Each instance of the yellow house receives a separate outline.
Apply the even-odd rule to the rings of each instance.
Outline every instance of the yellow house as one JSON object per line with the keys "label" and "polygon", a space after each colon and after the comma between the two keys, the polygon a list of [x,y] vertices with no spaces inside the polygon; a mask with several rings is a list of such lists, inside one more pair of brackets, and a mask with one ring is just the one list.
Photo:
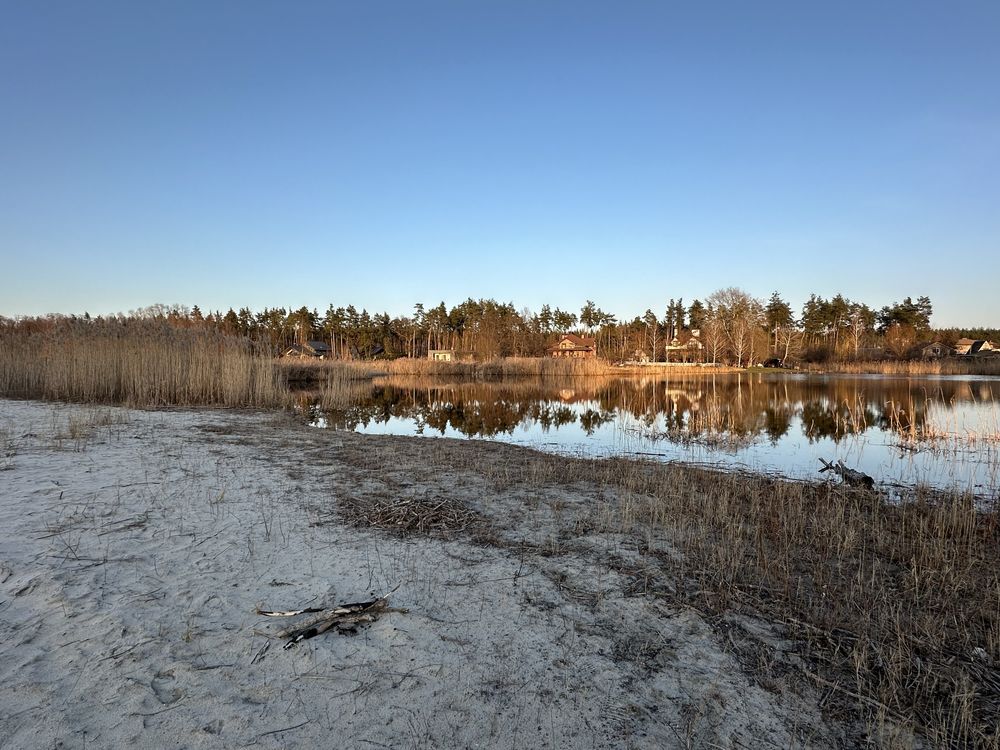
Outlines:
{"label": "yellow house", "polygon": [[559,358],[562,357],[585,358],[592,358],[596,357],[596,339],[583,337],[570,333],[562,335],[560,339],[554,346],[548,347],[547,351],[551,357]]}

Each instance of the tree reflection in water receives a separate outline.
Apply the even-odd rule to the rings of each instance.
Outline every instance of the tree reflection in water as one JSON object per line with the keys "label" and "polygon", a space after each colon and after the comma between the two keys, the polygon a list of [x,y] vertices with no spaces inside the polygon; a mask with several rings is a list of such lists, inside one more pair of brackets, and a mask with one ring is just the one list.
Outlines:
{"label": "tree reflection in water", "polygon": [[667,439],[684,439],[721,434],[753,441],[759,436],[776,443],[798,424],[808,441],[835,440],[877,429],[915,436],[924,430],[933,411],[942,415],[965,403],[994,403],[998,381],[802,375],[756,373],[692,377],[680,379],[628,378],[523,379],[499,382],[448,382],[432,379],[382,378],[364,386],[353,384],[351,394],[303,394],[300,404],[333,428],[350,429],[385,423],[394,418],[413,421],[417,432],[454,433],[470,437],[490,437],[512,433],[519,427],[537,427],[546,432],[574,424],[589,436],[615,419],[628,418],[657,431]]}

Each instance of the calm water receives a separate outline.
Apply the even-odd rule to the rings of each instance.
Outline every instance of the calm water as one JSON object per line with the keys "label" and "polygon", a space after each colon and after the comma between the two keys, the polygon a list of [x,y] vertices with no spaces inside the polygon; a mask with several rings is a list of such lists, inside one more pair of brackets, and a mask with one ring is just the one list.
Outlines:
{"label": "calm water", "polygon": [[823,376],[765,372],[752,374],[708,375],[678,380],[646,379],[587,379],[512,381],[500,383],[453,383],[424,379],[387,378],[359,386],[350,394],[303,396],[313,425],[372,433],[500,440],[550,451],[591,456],[632,455],[742,468],[788,476],[816,478],[820,459],[840,460],[875,477],[882,484],[908,487],[920,483],[938,487],[970,489],[982,498],[996,499],[1000,471],[1000,379],[964,377]]}

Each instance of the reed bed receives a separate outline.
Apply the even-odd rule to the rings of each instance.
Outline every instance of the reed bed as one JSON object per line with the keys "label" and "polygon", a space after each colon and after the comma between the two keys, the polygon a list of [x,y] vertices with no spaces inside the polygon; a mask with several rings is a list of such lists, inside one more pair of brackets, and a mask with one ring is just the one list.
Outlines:
{"label": "reed bed", "polygon": [[[804,678],[814,682],[834,705],[859,713],[871,737],[885,738],[901,729],[923,735],[933,747],[1000,748],[1000,569],[996,556],[1000,535],[996,507],[983,512],[968,494],[919,492],[913,503],[886,504],[874,493],[826,485],[616,459],[597,462],[566,458],[513,459],[475,466],[502,487],[520,485],[536,493],[538,487],[569,482],[601,487],[605,501],[593,509],[585,527],[636,535],[652,554],[663,556],[659,570],[643,569],[643,591],[670,592],[712,616],[741,611],[779,623],[798,642]],[[664,536],[680,554],[656,553]],[[907,747],[905,739],[882,746]]]}
{"label": "reed bed", "polygon": [[47,329],[35,331],[14,328],[0,331],[0,396],[143,406],[172,405],[213,405],[231,407],[281,406],[287,402],[287,391],[276,372],[271,358],[250,342],[205,330],[178,329],[157,320],[141,321],[63,321]]}
{"label": "reed bed", "polygon": [[388,373],[381,363],[361,361],[281,358],[274,361],[274,365],[283,381],[291,385],[306,383],[314,386],[329,385],[368,380]]}
{"label": "reed bed", "polygon": [[933,360],[873,361],[847,362],[807,363],[802,366],[804,370],[812,372],[855,374],[873,374],[910,376],[929,375],[1000,375],[1000,356],[955,357]]}
{"label": "reed bed", "polygon": [[502,358],[473,362],[448,362],[403,358],[380,363],[389,375],[418,375],[489,380],[522,377],[572,377],[616,374],[622,371],[600,359],[538,358]]}
{"label": "reed bed", "polygon": [[579,377],[622,375],[624,370],[599,359],[560,359],[540,358],[502,358],[480,361],[455,361],[449,362],[410,358],[372,361],[330,360],[278,360],[278,366],[289,382],[312,382],[335,383],[381,376],[401,376],[466,380],[495,381],[520,378]]}

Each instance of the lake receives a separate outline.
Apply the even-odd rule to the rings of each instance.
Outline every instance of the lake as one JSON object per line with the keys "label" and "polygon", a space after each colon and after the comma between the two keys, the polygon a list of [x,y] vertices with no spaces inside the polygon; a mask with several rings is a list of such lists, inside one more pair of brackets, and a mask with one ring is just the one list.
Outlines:
{"label": "lake", "polygon": [[920,484],[938,488],[969,490],[982,499],[995,500],[1000,476],[1000,378],[956,376],[906,377],[807,374],[762,371],[745,373],[664,377],[523,379],[495,382],[450,382],[438,379],[391,377],[357,383],[333,393],[300,394],[300,404],[314,426],[381,434],[436,436],[504,441],[558,453],[591,457],[634,456],[748,470],[797,478],[818,478],[819,459],[838,460],[873,476],[882,485],[907,488]]}

